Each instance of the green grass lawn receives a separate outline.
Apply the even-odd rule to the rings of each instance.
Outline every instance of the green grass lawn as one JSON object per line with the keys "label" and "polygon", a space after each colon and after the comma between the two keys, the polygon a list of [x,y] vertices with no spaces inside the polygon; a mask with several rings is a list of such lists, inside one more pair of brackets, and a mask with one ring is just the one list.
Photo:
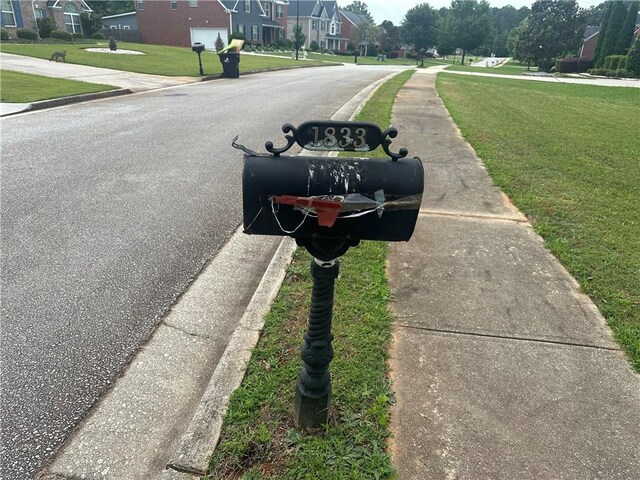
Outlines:
{"label": "green grass lawn", "polygon": [[113,90],[119,88],[113,86],[40,76],[4,70],[0,70],[0,101],[10,103],[28,103],[43,100],[82,94]]}
{"label": "green grass lawn", "polygon": [[[118,42],[118,49],[134,50],[144,52],[146,55],[130,55],[88,52],[85,48],[108,48],[108,44],[105,42],[94,45],[58,44],[1,44],[0,51],[10,53],[48,59],[54,51],[66,49],[67,53],[66,61],[70,63],[93,66],[140,73],[173,76],[199,76],[198,56],[189,48]],[[240,61],[240,73],[252,70],[305,65],[318,65],[322,62],[297,62],[288,58],[265,57],[241,54]],[[205,75],[216,75],[221,73],[222,69],[218,56],[212,52],[202,52],[203,68]]]}
{"label": "green grass lawn", "polygon": [[640,93],[638,89],[543,83],[441,74],[437,79],[437,89],[462,133],[483,160],[494,180],[529,218],[552,252],[579,282],[583,291],[591,297],[607,320],[616,338],[628,354],[635,369],[640,372],[640,159]]}
{"label": "green grass lawn", "polygon": [[[333,324],[335,356],[330,367],[332,378],[332,402],[329,424],[320,432],[297,430],[293,424],[293,406],[296,380],[301,367],[300,348],[306,328],[311,290],[309,270],[310,256],[302,249],[297,251],[278,296],[269,314],[260,340],[253,353],[242,385],[232,396],[225,419],[220,442],[211,460],[209,478],[265,478],[329,480],[371,478],[393,478],[393,469],[386,448],[391,394],[387,368],[387,351],[391,336],[391,318],[388,308],[390,294],[385,273],[387,245],[379,242],[365,242],[340,258],[340,275],[336,282]],[[398,91],[414,71],[410,70],[397,75],[383,85],[359,114],[358,120],[379,122],[382,129],[389,124],[392,104]]]}

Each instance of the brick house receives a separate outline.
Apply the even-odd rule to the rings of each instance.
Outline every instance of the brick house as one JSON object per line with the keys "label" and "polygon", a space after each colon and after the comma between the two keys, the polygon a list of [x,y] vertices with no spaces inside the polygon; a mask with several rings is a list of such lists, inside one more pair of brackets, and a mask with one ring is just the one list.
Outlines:
{"label": "brick house", "polygon": [[142,43],[188,47],[197,42],[203,43],[209,49],[213,47],[218,34],[227,45],[230,25],[230,16],[222,2],[217,0],[134,0],[138,29]]}
{"label": "brick house", "polygon": [[82,33],[80,18],[80,14],[84,12],[88,13],[92,11],[84,0],[38,0],[1,0],[1,25],[8,33],[10,37],[15,38],[18,29],[25,28],[37,31],[36,19],[48,17],[53,19],[60,29],[72,33]]}
{"label": "brick house", "polygon": [[[369,26],[371,22],[364,16],[350,11],[340,9],[339,11],[342,21],[343,28],[342,29],[342,33],[354,47],[359,48],[361,54],[365,56],[366,48],[370,42],[363,38],[361,30]],[[374,43],[374,38],[370,43]]]}
{"label": "brick house", "polygon": [[135,5],[138,29],[142,42],[146,43],[170,45],[187,47],[197,42],[204,44],[207,49],[213,49],[218,34],[227,46],[231,33],[242,32],[247,40],[260,44],[273,44],[286,35],[286,26],[287,0],[155,0],[151,1],[135,0]]}

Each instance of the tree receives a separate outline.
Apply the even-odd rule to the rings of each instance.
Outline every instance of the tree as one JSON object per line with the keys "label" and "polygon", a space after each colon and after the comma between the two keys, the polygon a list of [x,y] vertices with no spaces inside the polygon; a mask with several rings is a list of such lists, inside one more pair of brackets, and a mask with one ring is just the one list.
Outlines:
{"label": "tree", "polygon": [[529,70],[532,62],[536,61],[540,52],[539,42],[536,33],[537,33],[533,27],[529,16],[522,21],[520,25],[513,30],[513,34],[511,38],[512,46],[512,53],[513,57],[521,62],[527,63],[527,69]]}
{"label": "tree", "polygon": [[345,10],[362,15],[362,16],[366,17],[369,22],[374,23],[373,17],[371,15],[365,2],[356,0],[342,9]]}
{"label": "tree", "polygon": [[511,33],[530,13],[529,8],[525,7],[517,9],[509,5],[499,8],[491,8],[491,13],[493,28],[493,35],[488,36],[485,43],[486,52],[485,50],[486,55],[494,54],[499,57],[504,57],[508,56],[508,38]]}
{"label": "tree", "polygon": [[640,76],[640,39],[636,38],[633,43],[631,47],[627,56],[627,62],[626,69],[637,76]]}
{"label": "tree", "polygon": [[602,24],[604,19],[604,15],[607,8],[609,2],[603,2],[596,6],[592,6],[582,11],[582,14],[585,18],[585,24],[588,26],[598,26]]}
{"label": "tree", "polygon": [[598,51],[597,61],[593,64],[597,68],[602,68],[606,57],[615,53],[615,47],[625,19],[627,11],[627,6],[625,2],[613,1],[607,24],[604,32],[601,32],[598,36],[598,41],[596,47],[598,50],[598,45],[602,42],[601,48]]}
{"label": "tree", "polygon": [[416,50],[428,49],[437,44],[437,28],[439,17],[438,13],[427,4],[423,3],[414,7],[407,12],[403,20],[402,29],[402,37],[406,43],[412,44]]}
{"label": "tree", "polygon": [[585,18],[580,13],[578,5],[575,1],[553,0],[538,0],[532,5],[531,13],[521,25],[515,44],[515,48],[519,59],[529,62],[535,60],[539,67],[544,70],[548,70],[552,65],[555,58],[576,52],[581,44],[585,27]]}
{"label": "tree", "polygon": [[121,13],[133,12],[135,10],[133,0],[86,0],[87,5],[92,9],[95,14],[102,16],[113,15]]}
{"label": "tree", "polygon": [[625,55],[632,44],[634,37],[634,32],[636,24],[636,19],[640,5],[640,2],[636,1],[631,1],[629,5],[625,19],[623,23],[612,54]]}
{"label": "tree", "polygon": [[86,37],[90,37],[97,32],[101,32],[103,25],[102,20],[102,16],[94,12],[90,14],[85,12],[80,13],[80,18],[82,29],[82,31]]}
{"label": "tree", "polygon": [[[604,41],[603,41],[609,26],[609,21],[613,7],[614,2],[608,1],[610,2],[606,2],[606,7],[603,14],[603,18],[602,23],[599,30],[596,46],[594,51],[593,66],[597,68],[600,63],[601,54]],[[603,61],[604,63],[604,56]]]}
{"label": "tree", "polygon": [[293,46],[295,50],[299,50],[304,44],[306,40],[306,35],[302,31],[302,24],[295,24],[293,30]]}
{"label": "tree", "polygon": [[486,0],[453,0],[450,8],[447,12],[440,28],[446,29],[442,33],[443,39],[451,39],[455,46],[462,49],[462,63],[464,63],[466,53],[484,44],[486,38],[492,31],[492,25],[489,5]]}
{"label": "tree", "polygon": [[381,23],[379,28],[380,34],[379,40],[380,44],[381,51],[382,51],[388,54],[389,52],[398,48],[401,46],[401,36],[400,29],[390,21],[386,20]]}

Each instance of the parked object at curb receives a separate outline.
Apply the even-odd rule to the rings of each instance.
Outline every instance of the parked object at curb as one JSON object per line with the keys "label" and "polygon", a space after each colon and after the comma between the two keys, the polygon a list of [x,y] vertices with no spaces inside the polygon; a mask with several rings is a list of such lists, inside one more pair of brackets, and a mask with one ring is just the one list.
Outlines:
{"label": "parked object at curb", "polygon": [[222,76],[228,78],[239,78],[239,72],[240,52],[244,44],[244,40],[234,39],[229,44],[229,45],[218,52],[219,57],[223,68],[223,72]]}

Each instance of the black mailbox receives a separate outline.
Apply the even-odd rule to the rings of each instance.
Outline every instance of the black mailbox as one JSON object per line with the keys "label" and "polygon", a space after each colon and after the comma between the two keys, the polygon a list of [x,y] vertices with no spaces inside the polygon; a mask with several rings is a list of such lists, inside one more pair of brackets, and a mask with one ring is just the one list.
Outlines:
{"label": "black mailbox", "polygon": [[[398,154],[390,151],[391,138],[395,138],[398,132],[392,128],[383,132],[374,124],[362,122],[306,122],[296,128],[289,124],[282,127],[288,145],[276,149],[271,141],[264,144],[269,154],[258,154],[234,143],[236,147],[245,150],[243,178],[243,217],[245,233],[267,235],[288,235],[297,239],[341,239],[356,243],[361,240],[407,241],[413,233],[423,194],[424,174],[420,158],[406,158],[407,150],[402,148]],[[281,156],[295,143],[310,151],[371,151],[381,145],[390,158],[344,158],[321,156]]]}
{"label": "black mailbox", "polygon": [[196,42],[192,47],[192,51],[197,52],[195,53],[199,54],[205,50],[205,45],[199,42]]}

